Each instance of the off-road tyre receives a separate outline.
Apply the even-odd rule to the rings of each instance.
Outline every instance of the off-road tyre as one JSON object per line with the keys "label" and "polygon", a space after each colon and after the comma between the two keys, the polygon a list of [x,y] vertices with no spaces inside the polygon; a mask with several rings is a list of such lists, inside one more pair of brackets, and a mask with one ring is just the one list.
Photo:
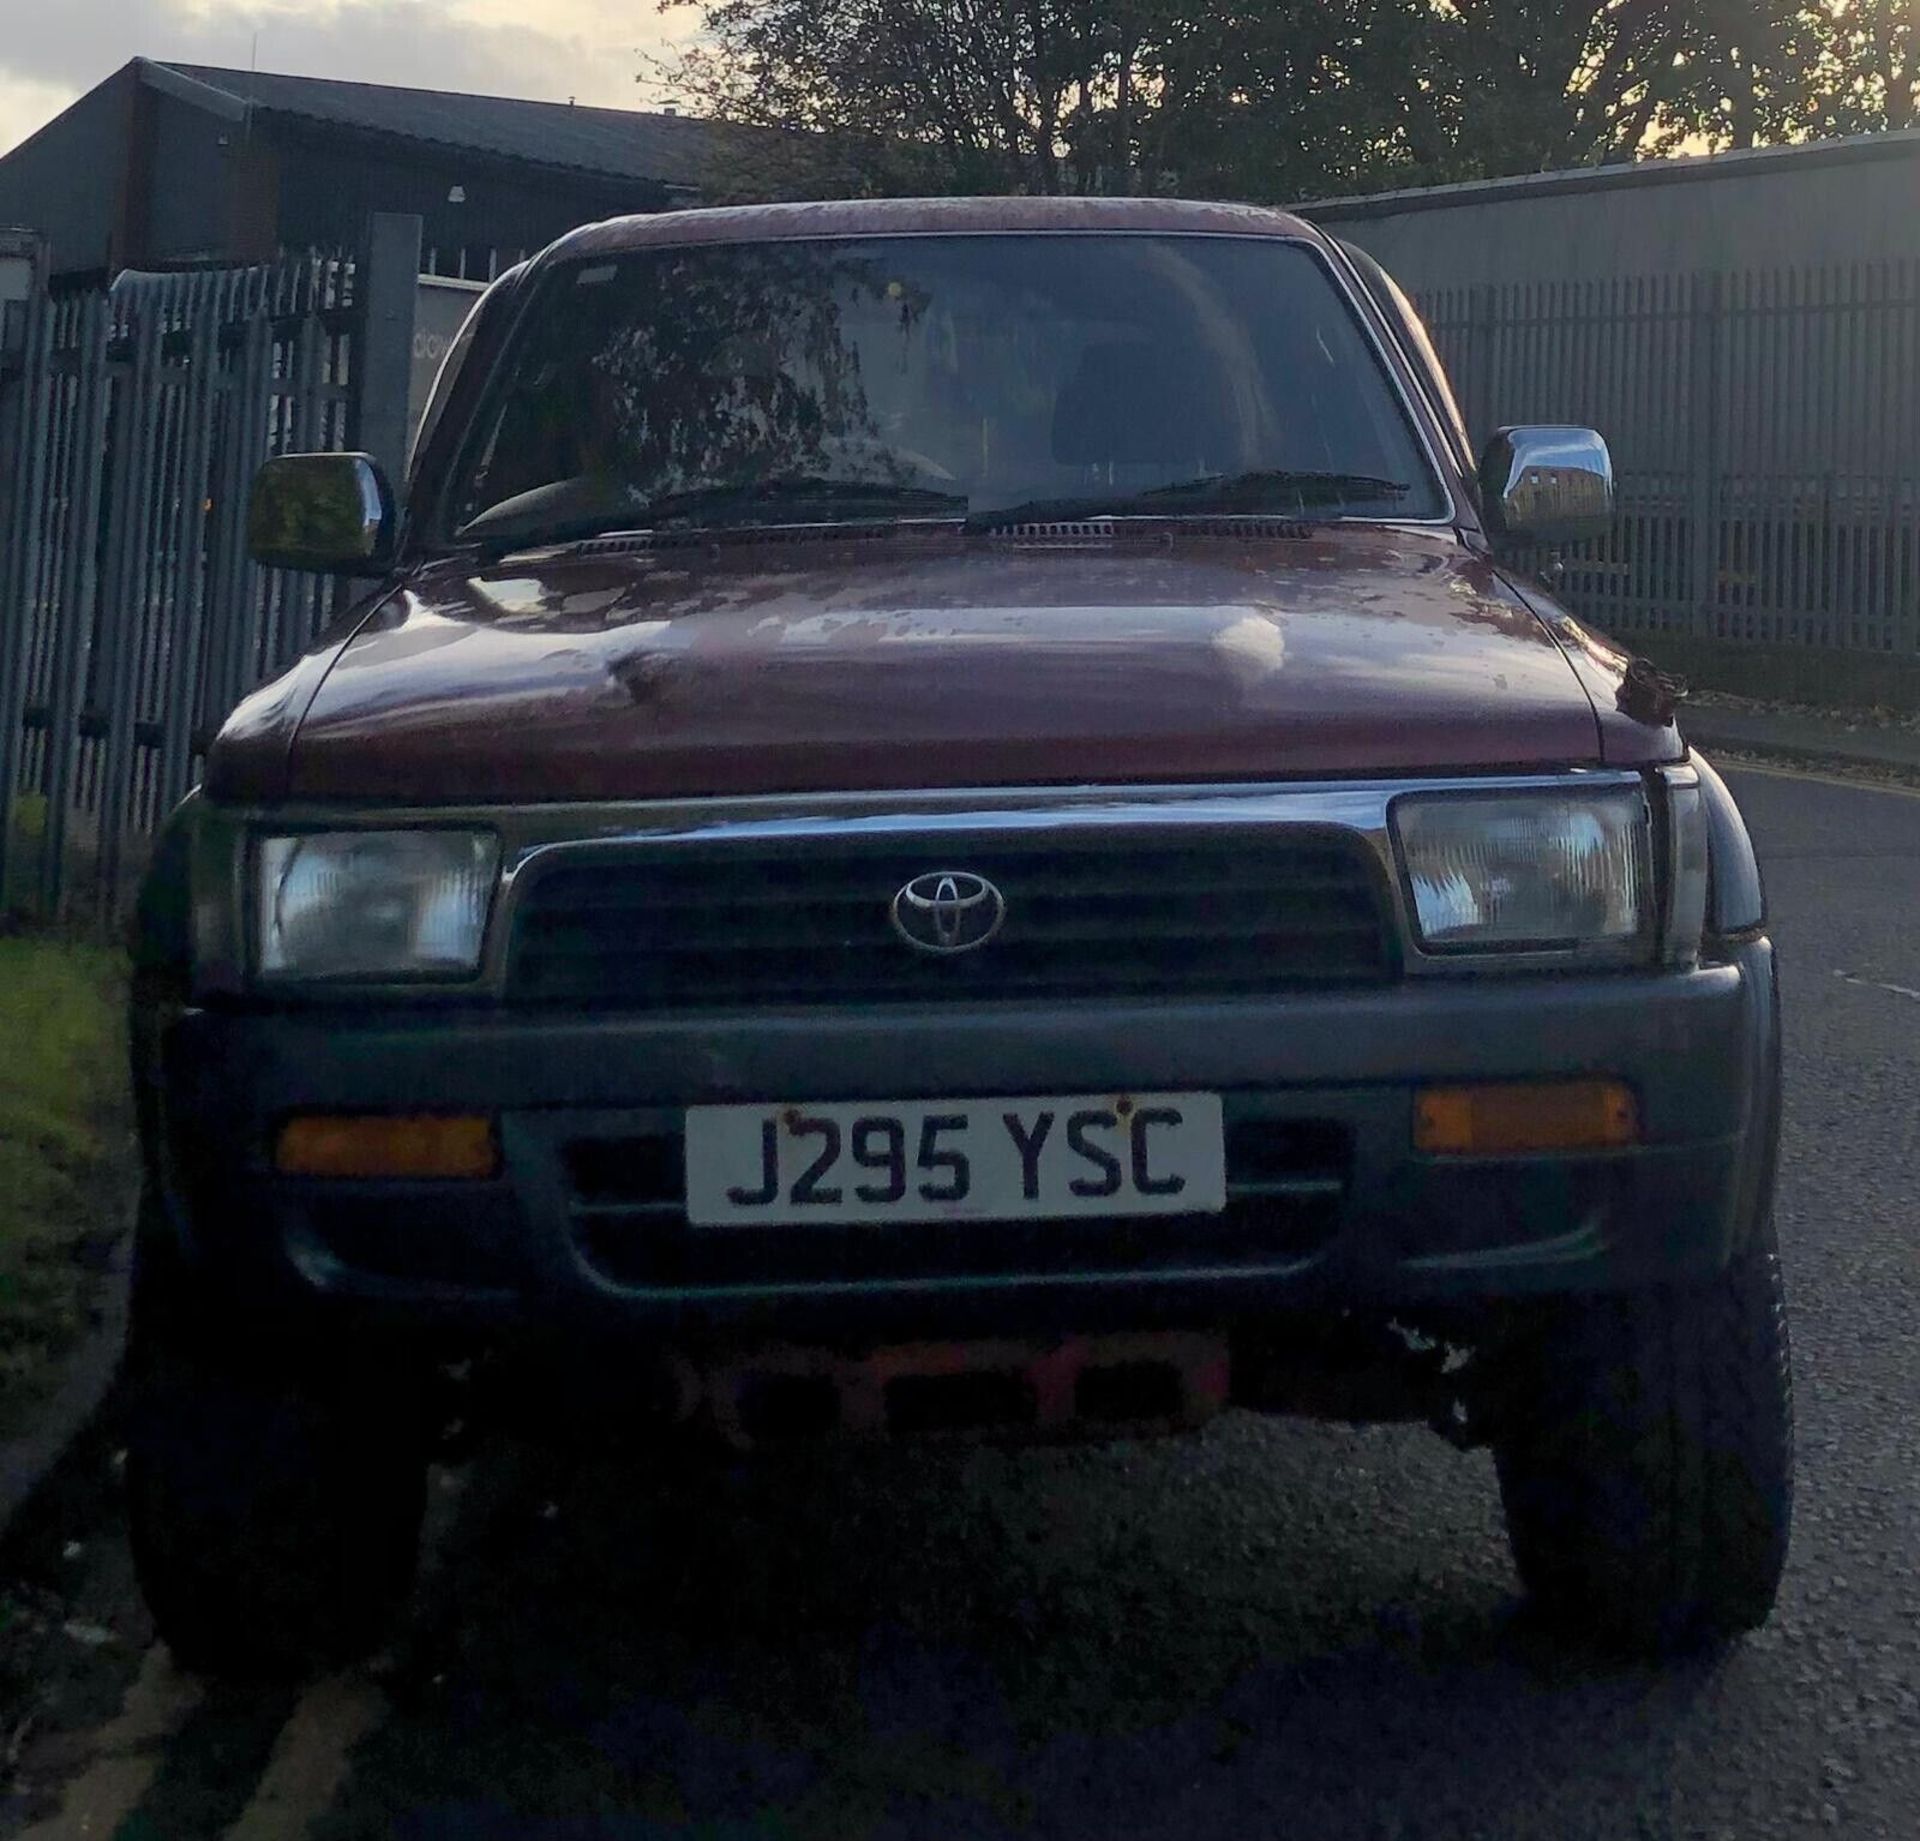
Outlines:
{"label": "off-road tyre", "polygon": [[415,1576],[425,1496],[426,1446],[412,1396],[391,1372],[293,1343],[279,1345],[209,1323],[165,1247],[144,1234],[137,1243],[128,1354],[126,1504],[135,1569],[160,1635],[182,1667],[230,1679],[285,1679],[358,1658],[378,1646],[397,1623]]}
{"label": "off-road tyre", "polygon": [[1777,1247],[1769,1225],[1715,1282],[1589,1299],[1554,1309],[1536,1327],[1510,1371],[1507,1410],[1493,1447],[1516,1567],[1538,1610],[1561,1631],[1604,1649],[1657,1656],[1722,1642],[1764,1623],[1774,1602],[1788,1546],[1793,1492],[1792,1401],[1789,1344]]}

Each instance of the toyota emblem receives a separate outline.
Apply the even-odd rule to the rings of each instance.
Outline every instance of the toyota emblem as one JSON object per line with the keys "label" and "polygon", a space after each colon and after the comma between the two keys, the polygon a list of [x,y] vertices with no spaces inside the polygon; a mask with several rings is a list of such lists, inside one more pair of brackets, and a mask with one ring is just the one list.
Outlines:
{"label": "toyota emblem", "polygon": [[997,886],[977,874],[959,871],[940,871],[919,875],[902,887],[892,901],[890,916],[894,929],[907,944],[924,953],[943,956],[969,952],[985,945],[1001,929],[1007,906]]}

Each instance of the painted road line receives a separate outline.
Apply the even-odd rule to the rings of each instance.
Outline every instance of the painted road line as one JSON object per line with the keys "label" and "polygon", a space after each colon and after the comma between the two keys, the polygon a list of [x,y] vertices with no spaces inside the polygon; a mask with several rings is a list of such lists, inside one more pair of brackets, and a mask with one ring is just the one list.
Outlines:
{"label": "painted road line", "polygon": [[1836,969],[1833,973],[1834,977],[1850,985],[1896,995],[1920,1002],[1920,990],[1908,986],[1861,977],[1846,970]]}
{"label": "painted road line", "polygon": [[321,1679],[306,1690],[283,1726],[249,1803],[225,1836],[225,1841],[293,1841],[330,1807],[347,1774],[353,1749],[384,1719],[388,1706],[386,1693],[361,1674],[343,1673]]}
{"label": "painted road line", "polygon": [[18,1837],[18,1841],[106,1841],[142,1800],[160,1769],[163,1743],[183,1725],[205,1697],[202,1682],[175,1669],[163,1644],[150,1648],[118,1714],[96,1731],[94,1762],[66,1789],[59,1812]]}

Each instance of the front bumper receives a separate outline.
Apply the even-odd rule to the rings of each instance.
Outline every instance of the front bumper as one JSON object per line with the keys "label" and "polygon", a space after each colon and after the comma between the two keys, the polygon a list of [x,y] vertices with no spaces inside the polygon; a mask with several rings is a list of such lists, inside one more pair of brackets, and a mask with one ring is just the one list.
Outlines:
{"label": "front bumper", "polygon": [[[195,1269],[252,1310],[347,1309],[403,1327],[658,1335],[747,1332],[791,1341],[1229,1324],[1307,1308],[1459,1304],[1704,1277],[1720,1269],[1766,1206],[1777,1117],[1777,1036],[1771,946],[1754,939],[1689,972],[1435,979],[1374,989],[1249,1000],[635,1018],[551,1013],[186,1010],[158,1032],[149,1150],[170,1225]],[[1219,1091],[1244,1170],[1280,1178],[1204,1222],[1036,1224],[1000,1229],[766,1230],[762,1242],[688,1228],[671,1203],[682,1110],[709,1102],[923,1098],[1132,1089]],[[1412,1099],[1425,1082],[1623,1077],[1638,1093],[1645,1142],[1628,1151],[1490,1159],[1422,1157],[1412,1149]],[[504,1164],[498,1180],[470,1185],[295,1181],[271,1172],[271,1134],[287,1113],[308,1110],[486,1111],[499,1117]]]}

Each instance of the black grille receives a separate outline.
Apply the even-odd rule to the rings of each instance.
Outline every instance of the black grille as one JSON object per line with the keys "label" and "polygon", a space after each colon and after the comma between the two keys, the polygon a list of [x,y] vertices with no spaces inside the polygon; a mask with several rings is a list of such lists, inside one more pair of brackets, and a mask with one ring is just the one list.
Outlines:
{"label": "black grille", "polygon": [[[1197,994],[1383,980],[1392,973],[1392,949],[1376,867],[1362,842],[1345,834],[1302,830],[1213,832],[1198,840],[1190,829],[1087,836],[941,836],[904,845],[897,837],[639,849],[539,871],[518,902],[507,977],[510,997],[527,1002],[606,1002],[652,1010],[855,1002],[912,1003],[1054,996]],[[959,869],[989,878],[1006,898],[1006,923],[978,950],[941,958],[918,953],[896,936],[888,916],[895,892],[916,876]]]}
{"label": "black grille", "polygon": [[702,1288],[870,1281],[906,1282],[1013,1273],[1031,1276],[1270,1265],[1309,1257],[1327,1245],[1339,1229],[1352,1157],[1350,1133],[1333,1122],[1255,1117],[1229,1122],[1226,1137],[1228,1207],[1218,1214],[1193,1216],[840,1225],[692,1227],[685,1218],[681,1140],[677,1132],[575,1138],[561,1149],[573,1230],[583,1256],[614,1283],[645,1288]]}

